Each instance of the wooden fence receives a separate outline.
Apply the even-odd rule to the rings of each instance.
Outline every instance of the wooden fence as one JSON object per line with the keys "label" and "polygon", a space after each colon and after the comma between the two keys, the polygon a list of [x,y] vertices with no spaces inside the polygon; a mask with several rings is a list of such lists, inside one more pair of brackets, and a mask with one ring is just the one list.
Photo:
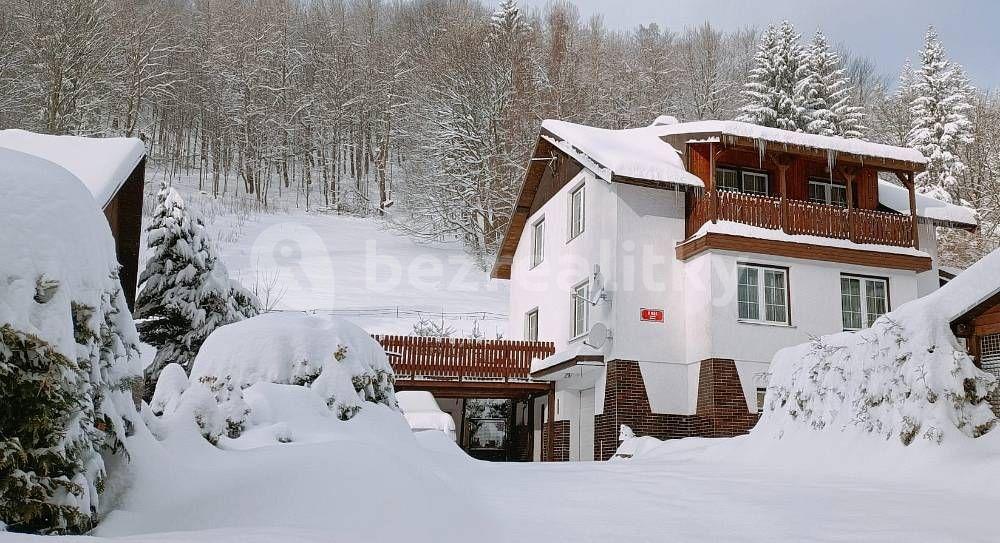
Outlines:
{"label": "wooden fence", "polygon": [[542,359],[555,353],[554,343],[505,340],[483,340],[387,335],[375,335],[389,356],[389,360],[398,379],[490,380],[529,380],[531,361],[536,358]]}

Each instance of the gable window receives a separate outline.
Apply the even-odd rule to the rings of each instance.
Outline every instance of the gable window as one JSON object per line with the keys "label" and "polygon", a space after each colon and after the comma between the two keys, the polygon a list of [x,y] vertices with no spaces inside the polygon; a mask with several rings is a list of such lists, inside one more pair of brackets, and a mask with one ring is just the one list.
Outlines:
{"label": "gable window", "polygon": [[544,240],[545,222],[543,217],[534,223],[532,227],[532,242],[531,263],[531,267],[536,266],[542,262],[544,258]]}
{"label": "gable window", "polygon": [[571,298],[571,338],[579,337],[587,332],[589,317],[589,281],[584,281],[573,288]]}
{"label": "gable window", "polygon": [[569,226],[569,240],[574,239],[584,231],[585,223],[585,196],[584,185],[581,185],[570,193]]}
{"label": "gable window", "polygon": [[782,268],[749,264],[738,264],[738,313],[740,321],[780,324],[789,324],[787,270]]}
{"label": "gable window", "polygon": [[857,330],[871,326],[878,317],[885,314],[888,310],[889,303],[888,296],[888,284],[887,279],[881,278],[841,275],[842,322],[844,330]]}
{"label": "gable window", "polygon": [[715,182],[719,190],[733,191],[759,195],[768,195],[768,173],[745,170],[740,170],[732,168],[720,167],[716,169],[716,177]]}
{"label": "gable window", "polygon": [[811,179],[809,182],[809,202],[832,205],[842,207],[847,207],[847,193],[846,186],[827,180]]}
{"label": "gable window", "polygon": [[539,314],[538,309],[534,309],[527,313],[525,321],[525,340],[530,341],[538,341]]}
{"label": "gable window", "polygon": [[756,387],[756,397],[757,413],[763,413],[765,404],[766,394],[766,387]]}

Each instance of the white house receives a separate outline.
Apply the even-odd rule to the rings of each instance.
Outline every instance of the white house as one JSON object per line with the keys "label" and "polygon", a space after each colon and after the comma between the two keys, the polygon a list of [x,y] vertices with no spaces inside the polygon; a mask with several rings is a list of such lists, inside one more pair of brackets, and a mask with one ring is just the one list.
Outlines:
{"label": "white house", "polygon": [[[534,428],[535,458],[582,460],[610,458],[617,446],[619,426],[626,423],[638,434],[660,437],[727,436],[745,432],[756,422],[757,400],[764,386],[769,362],[777,350],[829,332],[866,327],[876,316],[939,287],[935,227],[976,228],[974,212],[914,193],[913,175],[923,170],[927,161],[918,151],[857,140],[803,134],[729,121],[678,122],[663,117],[650,127],[612,131],[550,120],[544,122],[492,275],[510,280],[511,330],[529,340],[555,341],[556,354],[532,365],[532,377],[555,382],[555,402],[536,399]],[[880,177],[899,179],[899,186]]]}

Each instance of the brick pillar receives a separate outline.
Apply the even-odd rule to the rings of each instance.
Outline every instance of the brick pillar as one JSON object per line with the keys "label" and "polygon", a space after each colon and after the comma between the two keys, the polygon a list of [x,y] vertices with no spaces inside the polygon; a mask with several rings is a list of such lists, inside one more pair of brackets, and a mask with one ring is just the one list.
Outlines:
{"label": "brick pillar", "polygon": [[639,436],[651,436],[663,439],[686,437],[696,435],[696,416],[653,413],[650,406],[645,385],[638,362],[626,360],[614,360],[607,363],[606,382],[603,413],[595,417],[594,457],[598,460],[606,460],[612,457],[618,446],[619,429],[622,424],[629,426]]}
{"label": "brick pillar", "polygon": [[708,359],[701,362],[699,376],[697,415],[699,419],[699,434],[705,437],[730,437],[746,433],[757,423],[758,415],[749,412],[734,360],[727,359]]}
{"label": "brick pillar", "polygon": [[[549,458],[546,450],[543,446],[542,453],[542,461],[569,461],[570,437],[570,422],[567,420],[554,421],[552,428],[554,429],[553,438],[553,451],[552,458]],[[543,422],[542,429],[542,442],[547,444],[548,433],[550,430],[549,424]]]}

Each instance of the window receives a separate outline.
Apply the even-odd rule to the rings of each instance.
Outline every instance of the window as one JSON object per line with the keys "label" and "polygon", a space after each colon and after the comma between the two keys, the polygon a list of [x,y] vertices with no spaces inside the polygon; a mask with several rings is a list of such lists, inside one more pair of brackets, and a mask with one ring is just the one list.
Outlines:
{"label": "window", "polygon": [[542,262],[544,258],[544,233],[545,227],[544,217],[534,223],[532,229],[532,242],[531,267],[536,266]]}
{"label": "window", "polygon": [[785,269],[758,265],[740,264],[738,268],[738,311],[739,319],[743,321],[783,324],[789,324],[787,274]]}
{"label": "window", "polygon": [[753,171],[741,171],[736,169],[720,167],[716,169],[716,177],[715,182],[719,190],[723,190],[748,193],[751,194],[764,195],[768,195],[768,176],[766,173]]}
{"label": "window", "polygon": [[584,186],[583,184],[570,193],[569,232],[569,239],[571,240],[575,238],[584,231],[585,221],[585,197]]}
{"label": "window", "polygon": [[538,329],[539,322],[538,319],[539,316],[538,309],[534,309],[526,314],[525,325],[525,340],[530,341],[538,341],[539,334]]}
{"label": "window", "polygon": [[746,171],[742,172],[743,192],[760,195],[768,196],[768,175],[764,173]]}
{"label": "window", "polygon": [[858,330],[872,325],[877,318],[888,311],[888,291],[887,280],[883,278],[875,278],[841,275],[842,322],[844,330]]}
{"label": "window", "polygon": [[738,175],[738,171],[730,169],[718,168],[716,171],[716,183],[719,189],[722,190],[741,191],[742,189]]}
{"label": "window", "polygon": [[765,404],[766,392],[766,387],[756,387],[756,404],[758,413],[763,413]]}
{"label": "window", "polygon": [[586,281],[573,288],[571,299],[572,323],[571,337],[574,338],[581,336],[587,332],[589,316],[589,282]]}
{"label": "window", "polygon": [[809,180],[809,201],[817,203],[832,205],[843,207],[847,207],[847,195],[846,186],[835,183],[831,181],[817,180]]}

